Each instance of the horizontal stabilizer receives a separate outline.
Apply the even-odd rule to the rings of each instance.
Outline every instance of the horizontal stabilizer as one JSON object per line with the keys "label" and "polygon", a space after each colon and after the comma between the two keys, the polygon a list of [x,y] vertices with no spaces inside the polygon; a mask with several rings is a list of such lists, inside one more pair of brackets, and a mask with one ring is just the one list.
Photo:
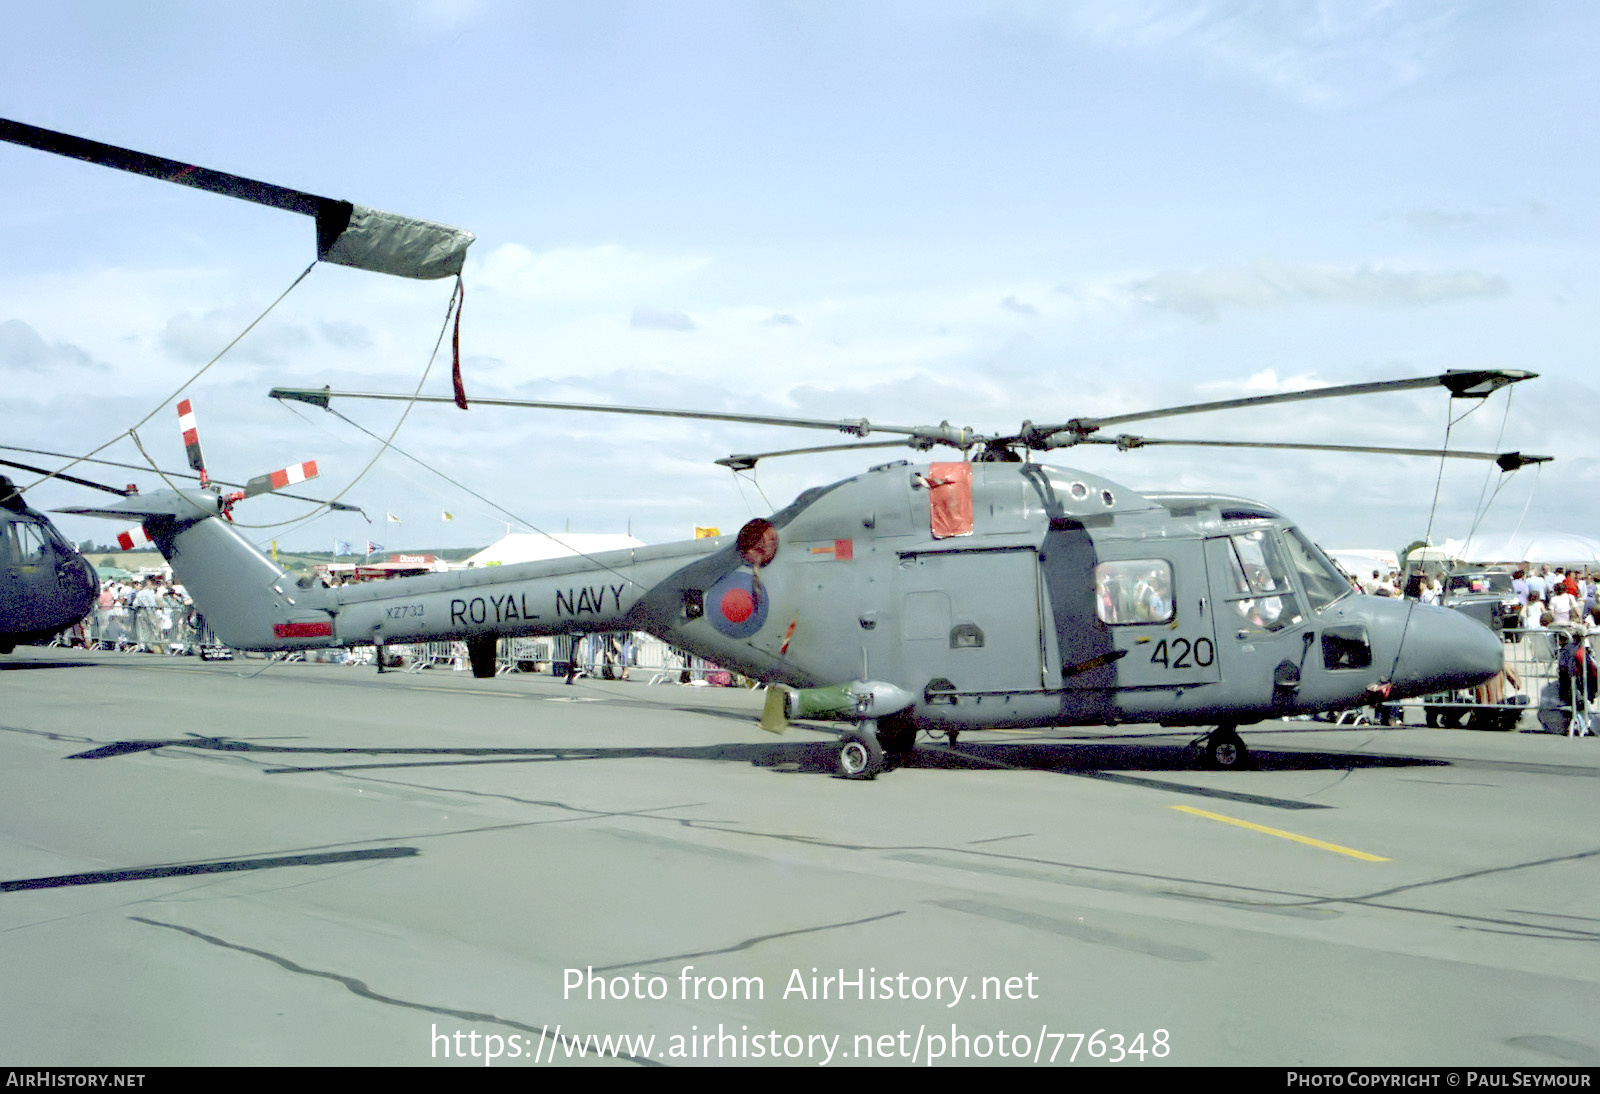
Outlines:
{"label": "horizontal stabilizer", "polygon": [[136,519],[141,521],[155,517],[173,517],[190,521],[218,515],[218,497],[212,493],[200,491],[173,491],[167,490],[144,495],[135,494],[122,501],[100,506],[69,507],[53,511],[65,514],[102,517],[121,520]]}

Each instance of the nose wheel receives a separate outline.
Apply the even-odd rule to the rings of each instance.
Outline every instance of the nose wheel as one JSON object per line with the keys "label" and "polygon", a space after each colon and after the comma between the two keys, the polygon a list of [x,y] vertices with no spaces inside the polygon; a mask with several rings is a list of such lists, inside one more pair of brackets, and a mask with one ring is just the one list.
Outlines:
{"label": "nose wheel", "polygon": [[1247,747],[1233,725],[1224,724],[1191,742],[1191,747],[1203,749],[1206,767],[1222,770],[1238,770],[1250,767],[1250,755]]}
{"label": "nose wheel", "polygon": [[838,750],[836,772],[840,777],[855,780],[867,780],[875,778],[885,767],[884,750],[878,739],[875,722],[867,721],[858,724],[857,730],[841,738]]}

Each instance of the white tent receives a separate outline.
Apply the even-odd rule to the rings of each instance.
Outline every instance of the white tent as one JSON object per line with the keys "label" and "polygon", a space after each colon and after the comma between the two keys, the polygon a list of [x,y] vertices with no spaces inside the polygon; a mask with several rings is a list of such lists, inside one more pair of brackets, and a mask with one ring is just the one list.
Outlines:
{"label": "white tent", "polygon": [[535,533],[512,533],[467,559],[462,565],[477,567],[516,563],[596,553],[644,546],[644,542],[628,534],[588,533],[566,533],[554,535]]}
{"label": "white tent", "polygon": [[1349,574],[1363,580],[1368,579],[1374,570],[1380,570],[1384,576],[1401,569],[1395,551],[1369,548],[1342,548],[1328,550],[1324,552]]}
{"label": "white tent", "polygon": [[1445,545],[1456,557],[1475,563],[1508,563],[1527,562],[1544,565],[1567,563],[1591,565],[1600,564],[1600,540],[1572,533],[1536,530],[1516,533],[1480,533],[1461,543],[1451,541]]}

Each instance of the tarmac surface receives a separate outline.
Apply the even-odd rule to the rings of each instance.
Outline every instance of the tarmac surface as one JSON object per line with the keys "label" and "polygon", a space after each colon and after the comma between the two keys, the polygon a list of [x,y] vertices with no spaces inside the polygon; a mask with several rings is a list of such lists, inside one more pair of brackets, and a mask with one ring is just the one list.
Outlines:
{"label": "tarmac surface", "polygon": [[759,692],[515,675],[481,682],[462,672],[385,673],[363,668],[23,648],[0,660],[0,1062],[11,1065],[336,1064],[483,1066],[751,1064],[1360,1065],[1600,1065],[1600,742],[1531,734],[1270,723],[1245,731],[1257,770],[1200,771],[1185,732],[1155,728],[975,733],[954,748],[924,739],[908,763],[868,783],[832,778],[835,733],[813,725],[775,737],[758,729]]}

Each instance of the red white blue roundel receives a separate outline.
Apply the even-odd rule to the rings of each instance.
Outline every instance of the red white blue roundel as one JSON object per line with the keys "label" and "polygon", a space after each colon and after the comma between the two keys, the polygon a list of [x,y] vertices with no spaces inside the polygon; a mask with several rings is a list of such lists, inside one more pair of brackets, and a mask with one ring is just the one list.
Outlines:
{"label": "red white blue roundel", "polygon": [[739,570],[725,576],[707,591],[705,606],[707,616],[717,631],[730,637],[742,639],[751,637],[759,631],[767,619],[769,596],[764,593],[758,596],[753,574],[746,570]]}

